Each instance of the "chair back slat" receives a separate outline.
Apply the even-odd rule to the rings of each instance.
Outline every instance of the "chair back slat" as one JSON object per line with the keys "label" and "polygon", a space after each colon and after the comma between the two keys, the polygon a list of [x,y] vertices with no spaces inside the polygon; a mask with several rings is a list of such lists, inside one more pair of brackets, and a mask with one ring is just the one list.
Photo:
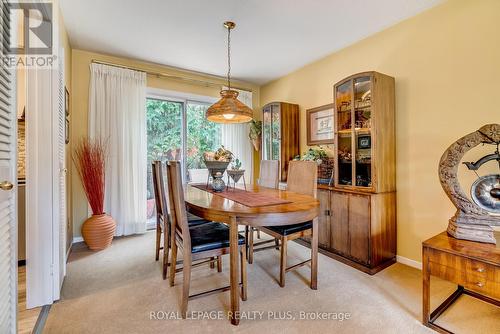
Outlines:
{"label": "chair back slat", "polygon": [[290,161],[289,165],[287,183],[287,190],[290,191],[307,195],[312,196],[316,198],[317,192],[317,163],[313,161]]}
{"label": "chair back slat", "polygon": [[182,238],[185,249],[191,249],[190,240],[190,235],[187,214],[184,197],[184,191],[182,181],[180,161],[167,161],[168,178],[168,182],[170,190],[170,197],[169,195],[171,206],[170,205],[171,225],[172,231],[176,231],[177,235]]}
{"label": "chair back slat", "polygon": [[258,182],[260,186],[265,187],[277,189],[279,182],[279,160],[262,160],[260,165],[259,182]]}
{"label": "chair back slat", "polygon": [[163,173],[162,169],[163,165],[161,161],[152,161],[152,177],[154,193],[157,216],[161,219],[165,220],[166,214],[166,210],[165,203],[166,205],[165,192],[165,186],[163,180]]}

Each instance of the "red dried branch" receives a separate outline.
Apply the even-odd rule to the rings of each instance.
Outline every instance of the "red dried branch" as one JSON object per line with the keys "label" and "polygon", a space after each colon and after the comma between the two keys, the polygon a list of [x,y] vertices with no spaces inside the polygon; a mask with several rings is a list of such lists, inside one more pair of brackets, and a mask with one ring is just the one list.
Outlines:
{"label": "red dried branch", "polygon": [[76,146],[73,153],[72,158],[80,177],[84,190],[93,213],[93,215],[103,214],[104,197],[105,187],[105,169],[106,147],[105,143],[100,139],[91,140],[87,138],[83,138]]}

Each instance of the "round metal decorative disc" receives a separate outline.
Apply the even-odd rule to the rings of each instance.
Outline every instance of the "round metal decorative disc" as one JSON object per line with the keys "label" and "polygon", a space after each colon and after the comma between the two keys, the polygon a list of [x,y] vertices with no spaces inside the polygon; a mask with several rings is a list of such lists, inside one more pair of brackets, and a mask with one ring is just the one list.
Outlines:
{"label": "round metal decorative disc", "polygon": [[492,213],[496,213],[500,214],[500,199],[499,195],[500,191],[500,174],[493,174],[491,175],[487,175],[480,177],[475,181],[471,187],[471,196],[474,202],[479,206],[485,210]]}

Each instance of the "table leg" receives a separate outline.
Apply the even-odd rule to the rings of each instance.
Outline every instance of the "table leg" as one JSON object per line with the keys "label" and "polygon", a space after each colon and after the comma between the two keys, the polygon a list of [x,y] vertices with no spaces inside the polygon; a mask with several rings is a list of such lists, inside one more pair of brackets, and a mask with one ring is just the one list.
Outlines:
{"label": "table leg", "polygon": [[317,290],[317,281],[318,259],[318,218],[314,218],[316,219],[313,219],[313,224],[311,242],[311,281],[310,285],[311,289],[316,290]]}
{"label": "table leg", "polygon": [[423,299],[422,303],[423,307],[422,323],[427,326],[429,326],[430,316],[430,275],[428,259],[425,246],[422,252],[422,266],[423,288]]}
{"label": "table leg", "polygon": [[231,311],[230,317],[232,325],[238,325],[239,323],[239,277],[238,273],[239,269],[239,261],[238,238],[238,226],[236,217],[232,216],[230,220],[230,289]]}

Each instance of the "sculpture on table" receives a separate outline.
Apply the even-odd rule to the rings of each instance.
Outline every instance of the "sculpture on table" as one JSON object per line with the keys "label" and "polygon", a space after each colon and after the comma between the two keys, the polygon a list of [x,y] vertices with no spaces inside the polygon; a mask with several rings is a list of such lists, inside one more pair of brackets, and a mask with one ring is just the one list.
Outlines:
{"label": "sculpture on table", "polygon": [[[500,124],[488,124],[454,142],[442,155],[439,165],[439,175],[441,184],[444,190],[457,209],[455,215],[449,219],[448,233],[455,238],[488,243],[496,243],[493,226],[500,226],[500,154],[499,150],[500,140]],[[457,175],[458,167],[465,153],[480,144],[485,144],[497,146],[495,152],[487,155],[475,162],[467,162],[463,163],[471,170],[477,170],[480,166],[489,161],[496,160],[499,166],[499,173],[487,175],[478,178],[471,187],[471,201],[461,188]]]}

